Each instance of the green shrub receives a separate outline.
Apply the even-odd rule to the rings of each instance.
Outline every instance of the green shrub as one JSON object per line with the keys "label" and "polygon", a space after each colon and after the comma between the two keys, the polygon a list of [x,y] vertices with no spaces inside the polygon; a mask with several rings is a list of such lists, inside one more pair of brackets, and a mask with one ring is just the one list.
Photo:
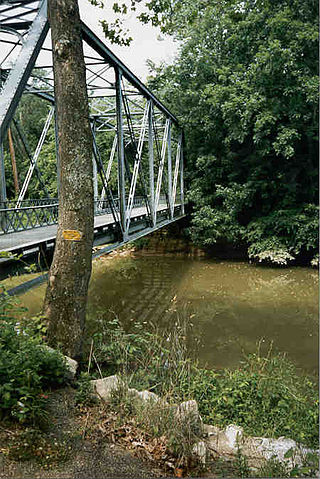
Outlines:
{"label": "green shrub", "polygon": [[286,265],[304,251],[312,251],[316,254],[318,242],[318,224],[319,208],[311,204],[307,204],[298,209],[294,208],[274,211],[269,215],[256,219],[248,224],[245,235],[249,244],[248,253],[250,258],[258,260],[260,262],[267,262],[280,265]]}
{"label": "green shrub", "polygon": [[90,380],[90,376],[87,372],[82,372],[77,382],[77,391],[75,397],[76,404],[80,406],[90,406],[96,403],[97,402],[97,398],[95,397],[93,393],[93,389]]}
{"label": "green shrub", "polygon": [[107,372],[112,373],[118,371],[127,371],[138,366],[145,358],[148,351],[151,334],[143,329],[143,325],[138,322],[134,323],[130,331],[127,331],[121,324],[117,317],[110,321],[106,321],[103,326],[102,332],[94,334],[95,342],[95,354],[99,364],[105,365]]}
{"label": "green shrub", "polygon": [[22,422],[33,422],[45,418],[45,408],[47,396],[43,393],[46,389],[62,384],[66,377],[66,367],[64,359],[60,353],[48,349],[41,341],[39,334],[31,335],[30,329],[13,319],[15,306],[12,301],[6,294],[0,297],[0,409],[3,415],[7,415],[15,418]]}
{"label": "green shrub", "polygon": [[253,354],[235,370],[212,371],[195,368],[188,382],[180,385],[183,394],[198,401],[200,412],[205,422],[223,426],[233,423],[243,427],[246,433],[251,435],[273,437],[285,436],[310,446],[318,446],[318,403],[317,388],[311,380],[298,374],[294,365],[283,355],[276,355],[272,357],[262,357],[258,354]]}

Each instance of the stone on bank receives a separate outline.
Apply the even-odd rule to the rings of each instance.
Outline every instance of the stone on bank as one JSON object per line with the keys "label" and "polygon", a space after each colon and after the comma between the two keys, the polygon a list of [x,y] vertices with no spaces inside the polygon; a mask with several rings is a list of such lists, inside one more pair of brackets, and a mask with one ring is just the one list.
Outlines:
{"label": "stone on bank", "polygon": [[[233,424],[229,425],[223,430],[216,426],[203,424],[198,408],[198,403],[194,400],[188,400],[176,406],[174,416],[180,423],[184,422],[189,425],[192,424],[197,426],[199,430],[203,431],[203,439],[194,444],[192,452],[198,459],[202,465],[205,465],[208,457],[214,458],[221,457],[227,460],[234,460],[238,456],[239,452],[248,459],[248,465],[252,468],[258,468],[267,460],[274,459],[286,464],[291,467],[303,464],[303,460],[306,454],[318,452],[310,449],[305,448],[291,439],[281,437],[277,439],[245,436],[243,432],[243,428]],[[133,398],[138,399],[146,403],[160,403],[169,405],[153,392],[147,391],[139,391],[132,388],[128,388],[118,375],[114,375],[105,378],[91,381],[93,389],[99,398],[107,402],[110,401],[113,392],[120,388],[126,390],[127,394]],[[288,457],[288,451],[293,451],[293,454]]]}

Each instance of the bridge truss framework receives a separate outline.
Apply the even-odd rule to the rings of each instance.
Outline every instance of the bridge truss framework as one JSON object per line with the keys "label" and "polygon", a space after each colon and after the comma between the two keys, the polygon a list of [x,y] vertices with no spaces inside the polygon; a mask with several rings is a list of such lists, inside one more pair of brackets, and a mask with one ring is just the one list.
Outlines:
{"label": "bridge truss framework", "polygon": [[[176,118],[157,98],[111,51],[86,24],[82,22],[82,30],[93,145],[93,157],[95,209],[95,215],[112,215],[113,220],[108,228],[108,238],[118,244],[128,241],[140,231],[152,231],[184,216],[183,133]],[[45,148],[49,137],[55,140],[57,197],[59,189],[59,170],[58,137],[56,129],[54,90],[50,28],[47,16],[47,0],[0,0],[0,250],[2,236],[56,223],[58,215],[58,199],[48,194],[48,186],[41,170],[39,158],[45,161]],[[47,104],[47,116],[43,120],[42,131],[35,148],[31,149],[19,119],[19,104],[26,95],[35,95]],[[5,160],[14,142],[29,160],[29,166],[24,176],[22,185],[14,198],[8,199],[7,191],[8,165]],[[36,177],[39,195],[30,195],[31,184]],[[133,212],[142,207],[143,214],[139,217]]]}

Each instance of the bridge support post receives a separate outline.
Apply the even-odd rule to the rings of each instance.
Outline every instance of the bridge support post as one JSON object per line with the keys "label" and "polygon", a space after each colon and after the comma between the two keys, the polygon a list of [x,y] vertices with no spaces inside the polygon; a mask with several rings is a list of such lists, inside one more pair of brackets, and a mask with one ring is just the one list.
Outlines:
{"label": "bridge support post", "polygon": [[180,154],[180,194],[181,210],[181,214],[184,215],[185,214],[184,199],[184,135],[182,131],[181,147]]}
{"label": "bridge support post", "polygon": [[149,183],[150,205],[150,209],[152,221],[153,228],[156,224],[155,209],[155,202],[154,179],[154,149],[153,144],[154,140],[153,131],[153,103],[150,99],[150,105],[148,119],[148,139],[149,161]]}
{"label": "bridge support post", "polygon": [[[93,154],[92,158],[93,166],[93,180],[94,200],[94,211],[96,214],[98,203],[97,204],[98,199],[98,176],[97,163],[95,155]],[[96,125],[94,120],[93,119],[92,128],[93,140],[97,146],[96,139]]]}
{"label": "bridge support post", "polygon": [[122,85],[121,87],[122,79],[122,73],[119,67],[115,67],[116,93],[116,98],[117,120],[117,134],[118,156],[118,178],[119,192],[120,214],[120,220],[123,238],[124,242],[126,239],[126,208],[125,185],[125,166],[124,147],[123,124],[123,119],[122,108],[123,104]]}
{"label": "bridge support post", "polygon": [[171,120],[169,120],[168,131],[168,138],[167,142],[168,148],[168,190],[169,210],[169,216],[172,220],[172,167],[172,154],[171,133]]}
{"label": "bridge support post", "polygon": [[[0,208],[6,209],[6,202],[7,198],[6,191],[6,180],[5,175],[4,156],[3,145],[1,142],[0,147]],[[0,227],[5,233],[6,229],[6,213],[1,213],[0,216]]]}

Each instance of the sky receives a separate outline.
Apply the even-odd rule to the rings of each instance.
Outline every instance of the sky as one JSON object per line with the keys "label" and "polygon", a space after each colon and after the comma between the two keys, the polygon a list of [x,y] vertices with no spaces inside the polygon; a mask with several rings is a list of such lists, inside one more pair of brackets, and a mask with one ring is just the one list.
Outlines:
{"label": "sky", "polygon": [[129,30],[130,36],[134,38],[129,47],[123,46],[113,45],[105,39],[99,20],[105,19],[110,22],[116,17],[112,9],[112,0],[106,0],[106,6],[102,9],[90,4],[88,0],[79,0],[81,18],[108,46],[126,65],[131,71],[143,81],[145,81],[148,74],[148,68],[145,62],[149,59],[158,64],[162,61],[168,63],[172,62],[178,47],[177,43],[173,41],[171,37],[160,34],[160,30],[150,25],[143,25],[138,21],[133,13],[128,14],[128,18],[124,25]]}

